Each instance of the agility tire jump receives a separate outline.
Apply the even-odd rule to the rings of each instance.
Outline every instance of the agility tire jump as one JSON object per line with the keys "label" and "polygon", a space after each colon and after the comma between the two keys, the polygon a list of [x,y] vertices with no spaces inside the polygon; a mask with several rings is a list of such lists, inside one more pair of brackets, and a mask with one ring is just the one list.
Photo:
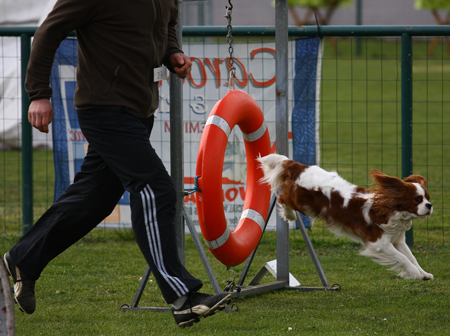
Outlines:
{"label": "agility tire jump", "polygon": [[[247,259],[256,247],[261,237],[268,213],[270,200],[270,186],[258,182],[264,175],[256,160],[260,156],[264,156],[271,153],[270,137],[264,119],[264,115],[255,100],[245,92],[240,90],[232,90],[221,100],[216,103],[207,120],[200,142],[196,170],[198,189],[196,200],[200,227],[209,250],[220,262],[229,267],[239,265]],[[228,137],[235,125],[238,125],[244,137],[247,165],[247,184],[242,216],[236,228],[232,233],[228,227],[224,212],[223,202],[222,179],[223,164]]]}

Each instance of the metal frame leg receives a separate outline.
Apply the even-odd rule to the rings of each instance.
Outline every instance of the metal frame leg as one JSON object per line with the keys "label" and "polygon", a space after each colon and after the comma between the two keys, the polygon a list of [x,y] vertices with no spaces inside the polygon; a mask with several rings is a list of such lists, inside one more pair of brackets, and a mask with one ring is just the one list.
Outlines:
{"label": "metal frame leg", "polygon": [[215,276],[215,275],[204,249],[199,237],[197,233],[194,225],[191,220],[191,219],[187,213],[186,209],[183,205],[183,210],[182,214],[185,220],[190,232],[195,245],[199,254],[208,276],[211,282],[213,289],[216,294],[221,293],[222,291]]}
{"label": "metal frame leg", "polygon": [[257,251],[259,244],[266,229],[269,220],[275,206],[276,202],[277,199],[275,195],[272,195],[268,214],[260,240],[254,251],[252,253],[247,260],[243,270],[240,275],[240,277],[238,281],[238,286],[244,285],[243,284],[248,273],[250,267],[253,261],[253,259]]}
{"label": "metal frame leg", "polygon": [[[195,227],[184,206],[183,205],[181,213],[182,217],[185,221],[190,233],[201,259],[209,278],[213,288],[214,292],[217,294],[222,292],[208,259],[205,251],[198,235],[196,231]],[[169,311],[171,308],[161,307],[138,307],[141,298],[151,273],[150,267],[147,265],[146,269],[140,283],[131,306],[125,304],[121,306],[121,310],[146,310]]]}
{"label": "metal frame leg", "polygon": [[296,222],[302,234],[302,235],[314,264],[317,272],[321,281],[323,286],[325,287],[329,287],[329,285],[326,277],[319,260],[306,229],[299,213],[297,212],[296,211],[297,220]]}
{"label": "metal frame leg", "polygon": [[[323,286],[324,287],[295,287],[287,286],[286,289],[303,291],[326,290],[340,290],[340,286],[336,284],[330,287],[327,279],[319,260],[309,236],[299,213],[296,212],[297,219],[296,222],[301,232],[306,245],[319,277]],[[249,285],[253,286],[258,283],[262,279],[269,269],[275,277],[278,275],[276,270],[270,269],[267,262],[250,282]],[[238,286],[242,286],[248,273],[250,267],[253,261],[253,259],[259,245],[259,244],[247,260],[238,282]],[[269,212],[263,232],[264,233],[271,215],[275,206],[277,198],[273,195],[270,205]],[[288,272],[289,280],[291,282],[292,275]]]}

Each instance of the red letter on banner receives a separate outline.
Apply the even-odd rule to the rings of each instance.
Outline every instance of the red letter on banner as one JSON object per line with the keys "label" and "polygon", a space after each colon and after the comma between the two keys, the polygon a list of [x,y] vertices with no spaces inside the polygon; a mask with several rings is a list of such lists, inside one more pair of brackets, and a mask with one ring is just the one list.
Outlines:
{"label": "red letter on banner", "polygon": [[189,74],[188,77],[191,82],[193,86],[199,88],[205,86],[207,79],[207,77],[205,67],[202,61],[198,58],[194,57],[190,57],[192,63],[194,63],[194,61],[197,61],[199,65],[200,71],[200,77],[201,81],[200,84],[196,84],[193,79],[192,74],[192,70]]}
{"label": "red letter on banner", "polygon": [[[256,87],[266,87],[271,85],[275,83],[276,79],[275,75],[272,79],[264,82],[262,81],[258,81],[254,78],[252,74],[250,72],[250,75],[251,79]],[[253,50],[252,49],[251,55],[251,59],[254,59],[256,54],[260,52],[269,52],[273,54],[275,54],[275,50],[271,48],[261,48]]]}
{"label": "red letter on banner", "polygon": [[212,63],[210,59],[208,58],[205,59],[205,64],[207,64],[211,69],[216,79],[216,87],[220,87],[221,83],[221,80],[220,63],[226,62],[223,60],[215,58],[214,61],[214,66]]}

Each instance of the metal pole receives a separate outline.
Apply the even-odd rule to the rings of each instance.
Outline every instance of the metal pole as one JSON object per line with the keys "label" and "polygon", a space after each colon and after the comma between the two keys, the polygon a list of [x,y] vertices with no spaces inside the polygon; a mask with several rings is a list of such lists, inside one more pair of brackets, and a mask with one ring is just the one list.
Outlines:
{"label": "metal pole", "polygon": [[[335,37],[342,36],[348,37],[359,36],[374,36],[379,37],[400,36],[404,33],[414,36],[450,36],[450,25],[414,26],[321,26],[320,31],[323,36],[331,36]],[[201,26],[203,27],[185,25],[183,28],[183,37],[222,37],[227,34],[227,26]],[[233,29],[233,36],[247,36],[251,37],[258,36],[275,36],[275,27],[271,26],[235,26]],[[24,34],[32,36],[38,27],[0,27],[0,36],[20,36]],[[318,32],[316,26],[306,26],[298,27],[292,26],[287,30],[290,37],[316,37]],[[68,36],[75,36],[75,32],[71,32]]]}
{"label": "metal pole", "polygon": [[[402,133],[401,137],[402,145],[402,179],[412,174],[413,170],[412,157],[412,145],[413,147],[412,138],[412,112],[413,104],[412,89],[413,91],[412,82],[412,39],[410,35],[406,33],[403,33],[401,39],[401,106],[402,125],[401,126]],[[413,234],[413,228],[406,232],[406,241],[409,247],[414,245]]]}
{"label": "metal pole", "polygon": [[[177,245],[178,252],[181,262],[185,264],[185,228],[182,213],[182,209],[184,202],[183,192],[184,190],[184,178],[183,141],[183,95],[182,80],[174,74],[170,74],[170,137],[171,159],[171,174],[177,193],[177,199],[175,221],[175,225]],[[181,1],[179,1],[179,15],[177,27],[177,36],[181,48],[182,38],[181,9]]]}
{"label": "metal pole", "polygon": [[297,218],[296,222],[300,230],[306,245],[311,257],[322,284],[325,288],[329,288],[328,280],[327,279],[319,260],[312,243],[304,225],[304,224],[300,215],[300,213],[296,212],[296,218]]}
{"label": "metal pole", "polygon": [[[288,156],[288,0],[276,0],[275,8],[276,18],[275,43],[276,53],[276,149],[277,153]],[[284,281],[289,281],[289,225],[277,215],[277,222],[276,226],[277,234],[277,280]]]}
{"label": "metal pole", "polygon": [[32,163],[33,159],[32,146],[32,127],[28,120],[28,109],[30,104],[27,93],[25,90],[25,79],[31,51],[31,40],[30,36],[26,34],[21,34],[21,71],[22,93],[22,173],[22,201],[23,223],[23,235],[30,229],[33,224],[33,172]]}
{"label": "metal pole", "polygon": [[198,24],[199,26],[203,26],[205,25],[204,10],[204,5],[203,1],[201,1],[197,3],[198,15]]}
{"label": "metal pole", "polygon": [[208,8],[207,13],[208,11],[207,19],[208,17],[207,21],[208,21],[207,23],[210,27],[213,23],[213,2],[212,0],[208,0]]}
{"label": "metal pole", "polygon": [[214,291],[216,295],[222,292],[222,291],[216,278],[213,270],[207,256],[200,239],[196,231],[195,225],[193,223],[191,219],[187,213],[186,209],[183,205],[183,216],[186,220],[186,224],[190,232],[193,241],[196,247],[200,257],[210,281]]}
{"label": "metal pole", "polygon": [[[373,37],[379,37],[400,36],[404,33],[414,36],[450,36],[450,24],[443,26],[321,26],[320,32],[323,36],[342,37],[352,37],[356,36]],[[204,26],[200,27],[192,26],[183,26],[183,36],[200,37],[222,37],[227,34],[227,27],[223,26]],[[233,29],[233,36],[246,36],[250,37],[259,36],[275,36],[275,32],[276,28],[271,26],[235,26]],[[289,37],[314,37],[318,35],[318,30],[316,26],[301,26],[303,27],[289,26],[288,31]],[[5,29],[0,27],[0,33]]]}
{"label": "metal pole", "polygon": [[[250,256],[249,256],[241,273],[238,282],[238,286],[242,286],[244,282],[249,270],[262,238],[262,235],[259,241],[257,246]],[[264,234],[269,220],[274,208],[275,208],[276,202],[277,199],[275,195],[272,195],[268,214],[267,219],[264,226],[262,234],[263,235]]]}
{"label": "metal pole", "polygon": [[[362,24],[362,0],[356,0],[356,25],[361,26]],[[356,54],[357,56],[361,56],[361,39],[360,37],[356,37]]]}

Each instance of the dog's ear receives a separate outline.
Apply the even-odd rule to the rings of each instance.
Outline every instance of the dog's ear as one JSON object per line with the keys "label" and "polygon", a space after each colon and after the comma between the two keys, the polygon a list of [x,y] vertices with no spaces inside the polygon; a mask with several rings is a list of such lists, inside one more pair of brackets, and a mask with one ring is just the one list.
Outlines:
{"label": "dog's ear", "polygon": [[427,185],[427,179],[419,175],[410,175],[410,176],[403,179],[403,181],[411,183],[417,183],[421,185],[421,186],[425,188]]}
{"label": "dog's ear", "polygon": [[397,177],[389,176],[376,169],[372,169],[370,172],[374,181],[376,182],[376,184],[384,189],[388,190],[389,189],[396,189],[400,190],[404,188],[406,183]]}

